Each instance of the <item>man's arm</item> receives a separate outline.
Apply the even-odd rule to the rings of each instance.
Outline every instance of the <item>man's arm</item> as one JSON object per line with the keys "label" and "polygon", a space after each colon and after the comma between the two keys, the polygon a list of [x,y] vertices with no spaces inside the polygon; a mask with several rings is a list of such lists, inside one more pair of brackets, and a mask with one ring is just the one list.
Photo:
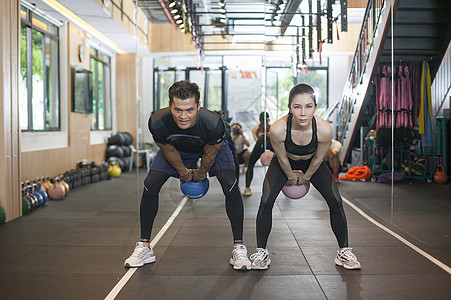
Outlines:
{"label": "man's arm", "polygon": [[223,143],[224,142],[220,142],[220,143],[213,145],[204,144],[204,152],[201,159],[201,163],[199,169],[196,173],[196,176],[192,176],[194,181],[199,181],[206,176],[207,173],[214,161],[217,154]]}
{"label": "man's arm", "polygon": [[192,179],[192,173],[185,167],[183,163],[179,152],[175,147],[170,144],[163,144],[157,143],[158,146],[162,151],[169,163],[175,168],[179,175],[181,180],[184,181],[191,181]]}

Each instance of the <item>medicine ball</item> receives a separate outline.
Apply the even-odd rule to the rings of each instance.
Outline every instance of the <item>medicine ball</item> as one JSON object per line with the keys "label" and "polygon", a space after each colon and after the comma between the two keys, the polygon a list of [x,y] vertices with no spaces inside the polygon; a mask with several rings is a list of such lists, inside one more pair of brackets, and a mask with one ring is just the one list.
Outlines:
{"label": "medicine ball", "polygon": [[186,182],[180,181],[180,187],[183,194],[188,197],[193,199],[197,199],[203,197],[207,192],[209,188],[209,182],[208,178],[205,178],[204,180],[196,182],[197,181],[188,181]]}

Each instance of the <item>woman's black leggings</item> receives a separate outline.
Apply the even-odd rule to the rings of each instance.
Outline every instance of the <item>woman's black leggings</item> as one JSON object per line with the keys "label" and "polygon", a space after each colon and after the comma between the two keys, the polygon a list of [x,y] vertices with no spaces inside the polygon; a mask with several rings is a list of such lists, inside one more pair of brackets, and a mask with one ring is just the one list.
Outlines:
{"label": "woman's black leggings", "polygon": [[[214,173],[221,185],[225,198],[226,212],[231,224],[234,241],[234,243],[242,243],[243,237],[243,227],[244,209],[234,170],[215,170]],[[162,186],[168,179],[171,175],[158,171],[149,171],[149,172],[144,182],[144,190],[142,196],[140,208],[141,236],[141,241],[149,242],[154,221],[158,211],[159,201],[159,194]]]}
{"label": "woman's black leggings", "polygon": [[[330,211],[330,221],[333,232],[338,242],[339,248],[348,247],[348,234],[346,216],[342,204],[342,199],[340,195],[335,181],[329,169],[324,161],[322,163],[310,180],[311,184],[319,191],[326,201]],[[277,158],[275,155],[271,162],[263,182],[263,190],[256,223],[257,227],[257,247],[262,248],[266,248],[268,239],[272,226],[272,212],[276,199],[288,179],[280,166]],[[312,159],[296,161],[289,160],[293,170],[301,170],[305,173]]]}
{"label": "woman's black leggings", "polygon": [[246,173],[246,187],[250,187],[251,182],[253,178],[253,173],[254,167],[256,163],[260,157],[265,151],[265,150],[269,150],[273,151],[270,141],[270,137],[268,133],[266,136],[266,148],[265,145],[265,136],[261,135],[258,139],[250,155],[249,160],[249,161]]}

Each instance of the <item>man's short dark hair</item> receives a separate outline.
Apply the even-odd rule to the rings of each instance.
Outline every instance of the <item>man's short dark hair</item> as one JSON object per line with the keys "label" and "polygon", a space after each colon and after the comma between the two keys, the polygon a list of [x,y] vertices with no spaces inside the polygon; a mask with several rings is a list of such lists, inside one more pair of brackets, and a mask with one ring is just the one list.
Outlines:
{"label": "man's short dark hair", "polygon": [[188,99],[194,97],[196,105],[197,104],[199,103],[200,95],[199,88],[197,84],[185,80],[183,81],[179,81],[174,83],[169,89],[169,103],[173,103],[173,98],[176,97],[183,100]]}

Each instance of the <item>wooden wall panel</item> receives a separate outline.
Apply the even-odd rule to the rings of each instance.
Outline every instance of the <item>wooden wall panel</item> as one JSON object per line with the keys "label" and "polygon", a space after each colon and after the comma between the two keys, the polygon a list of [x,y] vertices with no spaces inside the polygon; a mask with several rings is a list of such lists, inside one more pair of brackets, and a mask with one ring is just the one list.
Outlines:
{"label": "wooden wall panel", "polygon": [[348,8],[366,8],[368,0],[348,0]]}
{"label": "wooden wall panel", "polygon": [[196,51],[195,44],[191,41],[192,37],[191,34],[185,34],[180,31],[175,29],[172,24],[152,24],[150,36],[151,36],[151,41],[150,46],[151,52],[177,52]]}
{"label": "wooden wall panel", "polygon": [[0,0],[0,70],[0,114],[0,205],[6,210],[7,216],[7,221],[19,217],[21,213],[20,174],[19,128],[18,108],[19,106],[19,86],[18,82],[19,66],[19,7],[20,1],[16,0]]}
{"label": "wooden wall panel", "polygon": [[137,124],[136,111],[136,54],[122,54],[116,56],[116,88],[117,110],[117,129],[119,132],[126,131],[132,135],[133,139],[133,143],[136,148],[136,128]]}

